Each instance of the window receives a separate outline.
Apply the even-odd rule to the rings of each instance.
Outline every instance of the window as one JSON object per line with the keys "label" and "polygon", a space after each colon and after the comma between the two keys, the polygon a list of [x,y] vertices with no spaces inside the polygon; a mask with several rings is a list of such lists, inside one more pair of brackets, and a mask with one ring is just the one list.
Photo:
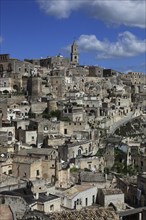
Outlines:
{"label": "window", "polygon": [[76,209],[76,201],[74,201],[74,209]]}
{"label": "window", "polygon": [[64,134],[67,134],[67,129],[64,129]]}
{"label": "window", "polygon": [[12,137],[13,136],[11,130],[9,133],[8,131],[8,136]]}
{"label": "window", "polygon": [[8,141],[12,141],[12,137],[13,135],[11,131],[9,132],[8,133]]}
{"label": "window", "polygon": [[12,66],[10,62],[8,65],[8,72],[11,72],[12,70]]}
{"label": "window", "polygon": [[92,198],[92,202],[94,205],[95,201],[95,195],[93,195]]}
{"label": "window", "polygon": [[79,147],[78,152],[78,156],[82,155],[81,154],[81,149]]}
{"label": "window", "polygon": [[34,136],[31,137],[33,142],[34,139]]}
{"label": "window", "polygon": [[39,176],[40,174],[39,170],[36,170],[36,176]]}
{"label": "window", "polygon": [[0,72],[3,72],[4,68],[3,69],[3,64],[0,64]]}
{"label": "window", "polygon": [[12,174],[12,170],[9,170],[8,173],[9,175]]}
{"label": "window", "polygon": [[45,160],[48,160],[48,156],[46,154],[45,156]]}
{"label": "window", "polygon": [[48,129],[47,125],[46,127],[45,125],[44,130],[47,131]]}
{"label": "window", "polygon": [[50,211],[54,211],[54,205],[50,205]]}
{"label": "window", "polygon": [[88,203],[88,198],[86,198],[85,200],[85,204],[87,207]]}

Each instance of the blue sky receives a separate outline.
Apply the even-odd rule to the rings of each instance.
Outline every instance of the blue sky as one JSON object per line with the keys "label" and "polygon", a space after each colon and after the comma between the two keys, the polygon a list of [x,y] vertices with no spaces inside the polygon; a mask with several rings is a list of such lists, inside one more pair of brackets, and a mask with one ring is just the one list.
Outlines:
{"label": "blue sky", "polygon": [[11,56],[22,60],[26,58],[38,58],[50,56],[54,56],[60,53],[66,57],[70,56],[69,48],[75,37],[79,45],[80,55],[80,64],[89,65],[98,65],[107,68],[112,68],[123,72],[130,71],[135,71],[146,72],[146,0],[140,0],[66,0],[0,0],[0,53],[9,53]]}

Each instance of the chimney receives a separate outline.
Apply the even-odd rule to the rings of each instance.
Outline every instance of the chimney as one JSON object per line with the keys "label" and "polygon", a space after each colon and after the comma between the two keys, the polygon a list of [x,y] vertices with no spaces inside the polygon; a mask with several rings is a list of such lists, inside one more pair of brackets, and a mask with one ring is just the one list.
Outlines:
{"label": "chimney", "polygon": [[34,196],[37,201],[39,198],[39,194],[40,193],[36,192],[35,196]]}

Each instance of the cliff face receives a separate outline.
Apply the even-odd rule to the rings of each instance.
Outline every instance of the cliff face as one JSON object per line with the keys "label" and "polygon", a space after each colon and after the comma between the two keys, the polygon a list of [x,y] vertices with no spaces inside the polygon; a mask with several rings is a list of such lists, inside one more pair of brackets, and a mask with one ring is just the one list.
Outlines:
{"label": "cliff face", "polygon": [[26,220],[36,219],[35,217],[37,216],[37,219],[43,220],[119,220],[119,216],[111,209],[99,208],[100,209],[94,208],[90,209],[88,208],[77,211],[63,211],[59,213],[54,213],[47,215],[43,215],[40,213],[30,213],[30,214],[25,216],[24,220],[28,219]]}

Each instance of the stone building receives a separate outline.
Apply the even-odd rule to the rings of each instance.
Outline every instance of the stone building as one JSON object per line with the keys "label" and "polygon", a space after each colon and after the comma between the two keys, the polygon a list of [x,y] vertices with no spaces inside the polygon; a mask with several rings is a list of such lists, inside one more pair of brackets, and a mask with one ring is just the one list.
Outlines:
{"label": "stone building", "polygon": [[138,171],[141,172],[146,172],[146,155],[144,154],[141,155],[141,154],[137,155],[132,156],[132,158],[134,165],[138,167]]}
{"label": "stone building", "polygon": [[57,188],[62,189],[66,189],[70,188],[73,183],[71,180],[70,171],[69,163],[68,163],[63,162],[59,164],[58,175],[58,179],[55,185],[56,188],[59,189]]}
{"label": "stone building", "polygon": [[0,108],[2,115],[2,119],[3,121],[7,120],[7,99],[5,98],[0,98]]}
{"label": "stone building", "polygon": [[71,159],[71,158],[82,157],[82,155],[91,155],[93,154],[95,149],[94,148],[93,143],[92,145],[92,141],[88,140],[89,141],[84,141],[69,143],[65,143],[64,145],[58,146],[58,154],[59,160],[67,161]]}
{"label": "stone building", "polygon": [[103,69],[103,77],[107,77],[118,76],[119,74],[120,73],[116,71],[111,69]]}
{"label": "stone building", "polygon": [[30,63],[25,61],[21,61],[17,59],[12,58],[11,59],[9,54],[0,54],[0,67],[1,77],[5,76],[3,75],[12,76],[10,75],[16,73],[21,75],[22,74],[26,74],[24,73],[30,74],[32,73],[34,69],[34,65]]}
{"label": "stone building", "polygon": [[76,65],[80,64],[79,63],[79,59],[78,46],[76,41],[74,41],[71,47],[71,64]]}
{"label": "stone building", "polygon": [[106,151],[104,155],[105,161],[105,165],[107,168],[111,168],[114,164],[114,158],[115,160],[114,156],[115,158],[114,151],[114,146],[108,145],[106,147]]}
{"label": "stone building", "polygon": [[18,137],[18,141],[22,141],[21,142],[29,145],[30,146],[36,146],[37,144],[37,132],[35,129],[34,131],[30,130],[26,130],[18,129],[18,133],[17,131]]}
{"label": "stone building", "polygon": [[145,84],[146,82],[146,77],[144,73],[140,72],[128,72],[127,76],[128,74],[128,77],[130,77],[132,84]]}
{"label": "stone building", "polygon": [[51,194],[52,193],[45,193],[36,193],[35,199],[35,203],[33,200],[31,206],[31,210],[37,210],[46,214],[54,212],[60,212],[61,210],[61,198],[59,196]]}
{"label": "stone building", "polygon": [[54,98],[61,99],[64,97],[65,93],[65,81],[63,76],[52,76],[50,77],[51,89],[52,87],[51,92]]}
{"label": "stone building", "polygon": [[63,207],[71,210],[73,209],[77,209],[77,210],[82,208],[83,207],[91,206],[91,205],[95,204],[97,195],[97,187],[89,184],[83,184],[81,185],[76,185],[72,187],[69,189],[65,190],[63,194],[62,195],[62,205]]}
{"label": "stone building", "polygon": [[89,76],[92,77],[103,77],[103,68],[96,66],[89,66]]}
{"label": "stone building", "polygon": [[11,175],[12,173],[12,158],[0,157],[0,173],[2,173],[7,175]]}
{"label": "stone building", "polygon": [[28,79],[27,86],[28,96],[31,97],[32,101],[33,99],[38,100],[41,96],[42,92],[42,88],[41,79],[40,77],[36,77],[30,76]]}
{"label": "stone building", "polygon": [[59,54],[59,55],[51,57],[44,58],[40,59],[40,64],[42,67],[46,67],[52,69],[52,68],[61,67],[61,66],[63,67],[65,66],[66,68],[69,64],[69,60],[68,58],[64,58],[63,56]]}
{"label": "stone building", "polygon": [[29,179],[38,179],[36,178],[42,179],[46,179],[50,182],[54,182],[57,174],[56,172],[57,168],[56,160],[57,156],[57,151],[54,149],[48,149],[42,148],[40,149],[34,148],[28,150],[24,149],[15,154],[13,161],[12,174],[17,177]]}
{"label": "stone building", "polygon": [[99,172],[103,172],[104,171],[105,163],[104,158],[102,157],[98,158],[100,157],[87,157],[83,158],[77,158],[75,159],[75,163],[76,167],[78,167],[80,169],[88,169],[94,172],[101,171]]}
{"label": "stone building", "polygon": [[60,121],[60,134],[64,135],[69,136],[73,135],[73,132],[81,130],[85,130],[85,126],[89,127],[88,126],[85,122],[77,122],[79,121],[75,122],[70,122]]}
{"label": "stone building", "polygon": [[4,202],[2,203],[9,205],[10,205],[16,217],[16,219],[22,219],[28,210],[37,210],[42,212],[46,214],[48,213],[60,211],[61,209],[61,201],[60,197],[57,196],[46,192],[44,193],[33,193],[33,185],[31,181],[25,183],[28,184],[26,185],[31,184],[32,186],[31,188],[27,186],[23,188],[17,189],[10,191],[5,191],[1,192],[0,197],[0,203]]}
{"label": "stone building", "polygon": [[67,117],[73,122],[83,122],[84,120],[84,115],[85,117],[84,110],[82,107],[76,106],[70,106],[72,105],[68,106],[67,105],[65,106],[64,106],[62,115],[64,116],[62,117]]}
{"label": "stone building", "polygon": [[144,206],[146,206],[146,173],[142,173],[144,174],[138,175],[137,180],[137,191],[138,191],[137,195],[138,195],[137,197],[139,205]]}
{"label": "stone building", "polygon": [[7,144],[10,145],[13,143],[15,143],[15,127],[9,126],[11,127],[2,127],[0,128],[0,132],[6,132],[7,134]]}
{"label": "stone building", "polygon": [[98,191],[97,200],[100,205],[107,208],[107,207],[112,206],[116,208],[116,210],[121,210],[125,209],[124,198],[124,193],[119,189],[98,189]]}

